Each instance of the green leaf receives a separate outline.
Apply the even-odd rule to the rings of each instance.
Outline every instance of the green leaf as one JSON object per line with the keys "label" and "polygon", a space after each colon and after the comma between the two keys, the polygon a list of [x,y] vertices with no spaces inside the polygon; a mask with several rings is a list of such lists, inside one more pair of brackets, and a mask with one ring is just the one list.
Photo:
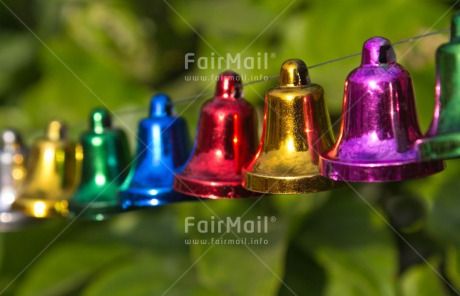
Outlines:
{"label": "green leaf", "polygon": [[400,280],[401,292],[401,296],[430,296],[435,295],[440,296],[445,295],[449,295],[443,285],[443,283],[440,278],[441,274],[437,274],[437,271],[433,271],[431,267],[426,264],[420,264],[412,267],[405,271]]}
{"label": "green leaf", "polygon": [[393,295],[395,291],[393,280],[397,271],[397,258],[396,247],[381,214],[377,214],[371,207],[375,209],[376,205],[366,203],[354,194],[345,192],[341,196],[335,195],[326,204],[307,219],[301,233],[299,239],[306,251],[311,253],[317,262],[325,269],[327,277],[327,283],[324,295]]}
{"label": "green leaf", "polygon": [[73,291],[83,285],[101,269],[116,262],[130,253],[130,250],[126,246],[113,244],[80,244],[75,243],[59,245],[45,252],[43,256],[37,261],[27,273],[26,277],[19,288],[17,295],[64,295]]}
{"label": "green leaf", "polygon": [[195,270],[187,270],[193,264],[181,256],[177,256],[157,254],[153,254],[143,251],[113,267],[105,270],[95,278],[85,289],[82,294],[83,296],[114,295],[137,295],[141,296],[160,295],[220,295],[215,292],[200,286],[196,278]]}
{"label": "green leaf", "polygon": [[446,276],[457,291],[460,291],[460,249],[457,247],[452,246],[447,249],[446,254]]}
{"label": "green leaf", "polygon": [[458,197],[458,175],[460,172],[460,165],[457,163],[449,163],[449,171],[444,174],[444,179],[440,181],[437,191],[433,194],[432,207],[428,217],[428,228],[431,234],[446,243],[453,244],[458,248],[460,247],[460,217],[457,210],[460,208],[460,200]]}
{"label": "green leaf", "polygon": [[2,70],[0,73],[0,95],[4,96],[6,92],[12,88],[20,82],[24,85],[27,82],[26,79],[28,75],[27,71],[31,71],[30,67],[36,57],[36,47],[34,38],[28,34],[5,34],[0,31],[0,63],[2,66]]}
{"label": "green leaf", "polygon": [[306,252],[304,248],[296,243],[289,246],[286,256],[285,275],[283,280],[284,284],[280,287],[279,296],[306,295],[323,295],[326,285],[326,274],[324,269],[316,262],[311,253]]}
{"label": "green leaf", "polygon": [[[207,286],[223,292],[227,295],[276,295],[283,278],[283,265],[287,236],[287,224],[289,220],[281,215],[271,214],[276,212],[271,209],[270,198],[264,198],[260,201],[255,199],[247,200],[225,200],[202,203],[187,204],[187,211],[182,214],[193,218],[194,226],[189,227],[188,237],[193,259],[195,261],[199,279]],[[223,221],[241,219],[242,226],[248,221],[261,221],[263,224],[267,216],[267,233],[262,225],[260,233],[255,227],[254,232],[243,231],[243,227],[239,233],[236,227],[232,228],[232,232],[227,233],[227,229],[224,225],[219,233],[217,226],[219,219]],[[196,226],[201,221],[208,224],[208,232],[204,231]],[[214,222],[215,227],[213,232],[210,225]]]}

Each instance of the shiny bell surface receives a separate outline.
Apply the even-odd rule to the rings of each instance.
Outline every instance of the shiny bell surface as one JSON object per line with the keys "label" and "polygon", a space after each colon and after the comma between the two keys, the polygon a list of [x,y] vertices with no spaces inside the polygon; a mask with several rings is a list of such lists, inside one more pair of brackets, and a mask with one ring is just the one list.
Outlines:
{"label": "shiny bell surface", "polygon": [[415,141],[422,137],[416,114],[414,92],[410,75],[403,67],[396,62],[396,56],[390,41],[381,37],[375,37],[364,42],[361,66],[354,70],[348,75],[345,85],[341,129],[337,141],[332,149],[322,155],[321,162],[322,174],[335,180],[340,180],[360,182],[373,182],[396,181],[427,176],[443,170],[445,164],[441,161],[429,162],[418,162],[414,145]]}
{"label": "shiny bell surface", "polygon": [[107,110],[103,108],[99,108],[92,111],[90,118],[90,129],[81,135],[80,142],[83,151],[82,172],[81,181],[77,190],[69,201],[69,218],[75,217],[84,218],[95,220],[102,220],[113,214],[121,211],[121,207],[118,202],[117,192],[119,187],[128,174],[130,157],[129,146],[127,137],[123,130],[112,127],[111,116]]}
{"label": "shiny bell surface", "polygon": [[190,197],[183,196],[172,191],[174,175],[184,164],[189,156],[190,150],[190,141],[186,122],[184,118],[174,115],[174,110],[172,102],[169,97],[163,94],[157,94],[151,99],[149,117],[139,121],[138,132],[137,152],[129,174],[122,186],[119,193],[120,202],[123,208],[155,206],[175,202],[188,200]]}
{"label": "shiny bell surface", "polygon": [[5,129],[0,134],[0,219],[0,231],[11,231],[16,230],[30,223],[34,220],[18,211],[12,210],[12,204],[16,199],[21,186],[26,176],[26,170],[25,166],[27,151],[23,144],[20,136],[17,131],[10,129]]}
{"label": "shiny bell surface", "polygon": [[319,155],[331,147],[334,141],[329,117],[322,87],[311,83],[307,67],[302,60],[292,59],[283,63],[279,79],[279,86],[271,89],[267,93],[265,99],[264,124],[262,137],[258,152],[248,166],[244,168],[244,186],[250,190],[265,193],[287,194],[308,193],[332,189],[342,184],[323,177],[319,173]]}
{"label": "shiny bell surface", "polygon": [[460,11],[452,17],[451,35],[451,39],[449,43],[441,45],[437,50],[436,55],[436,77],[435,108],[432,123],[425,137],[416,141],[416,147],[420,160],[448,159],[460,157],[460,52]]}
{"label": "shiny bell surface", "polygon": [[82,154],[81,147],[75,143],[66,139],[66,129],[63,123],[56,121],[51,121],[47,127],[46,137],[36,140],[31,147],[26,167],[27,169],[27,176],[22,187],[21,192],[17,199],[13,204],[13,208],[20,210],[30,216],[39,218],[43,218],[58,215],[62,215],[66,216],[68,213],[68,200],[75,191],[80,179]]}
{"label": "shiny bell surface", "polygon": [[215,96],[204,103],[201,109],[193,152],[183,171],[177,174],[174,183],[174,189],[183,194],[205,198],[229,198],[248,197],[256,195],[242,188],[242,167],[250,161],[257,148],[257,129],[256,114],[252,105],[244,99],[241,78],[237,73],[227,71],[220,74],[217,83]]}

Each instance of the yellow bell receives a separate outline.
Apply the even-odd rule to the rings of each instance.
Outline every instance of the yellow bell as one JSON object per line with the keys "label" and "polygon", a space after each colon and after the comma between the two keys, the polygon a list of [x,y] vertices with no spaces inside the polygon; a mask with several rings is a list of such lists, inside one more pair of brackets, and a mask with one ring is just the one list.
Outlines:
{"label": "yellow bell", "polygon": [[260,147],[254,158],[247,167],[243,169],[244,178],[243,186],[252,191],[277,194],[289,194],[308,193],[332,189],[341,184],[321,176],[319,172],[319,155],[330,149],[334,142],[331,126],[322,87],[311,83],[306,65],[300,60],[294,59],[283,62],[279,79],[279,87],[270,89],[266,95],[265,104],[263,132]]}
{"label": "yellow bell", "polygon": [[68,213],[68,200],[76,189],[80,179],[81,171],[82,150],[80,146],[66,139],[66,130],[64,124],[58,121],[52,121],[48,124],[47,131],[47,137],[36,140],[31,148],[27,164],[27,169],[28,173],[22,189],[17,199],[13,205],[13,208],[17,209],[32,217],[43,218],[56,215],[61,215],[66,216]]}

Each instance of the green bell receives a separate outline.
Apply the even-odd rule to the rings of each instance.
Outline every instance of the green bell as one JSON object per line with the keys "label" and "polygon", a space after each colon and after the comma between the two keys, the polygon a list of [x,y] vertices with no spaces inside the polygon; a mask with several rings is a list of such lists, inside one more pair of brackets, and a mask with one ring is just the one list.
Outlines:
{"label": "green bell", "polygon": [[423,161],[456,158],[460,157],[460,57],[460,12],[458,12],[452,17],[451,32],[451,41],[442,45],[437,49],[436,56],[436,76],[435,107],[433,120],[425,138],[418,140],[415,144],[419,159]]}
{"label": "green bell", "polygon": [[128,174],[129,168],[130,155],[128,141],[125,133],[120,129],[112,128],[111,117],[108,111],[102,108],[97,108],[91,113],[90,122],[90,130],[82,134],[80,141],[83,152],[82,171],[81,182],[76,192],[69,201],[69,218],[75,217],[96,220],[102,220],[113,214],[120,212],[121,208],[117,199],[117,190]]}

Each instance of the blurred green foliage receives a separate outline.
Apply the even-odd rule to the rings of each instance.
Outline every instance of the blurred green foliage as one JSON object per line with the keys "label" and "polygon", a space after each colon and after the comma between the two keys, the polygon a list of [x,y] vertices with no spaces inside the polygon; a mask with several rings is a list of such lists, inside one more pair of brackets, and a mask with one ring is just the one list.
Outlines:
{"label": "blurred green foliage", "polygon": [[[265,197],[261,200],[231,200],[185,203],[121,214],[108,221],[97,223],[52,219],[18,232],[0,234],[0,290],[6,295],[368,295],[458,295],[460,288],[460,203],[458,196],[459,161],[449,161],[446,171],[426,179],[384,184],[353,184],[353,188],[309,195]],[[137,121],[147,113],[149,96],[157,92],[167,92],[174,100],[201,93],[198,99],[177,104],[177,111],[188,119],[190,131],[194,132],[201,102],[212,94],[214,83],[209,81],[185,81],[184,75],[217,75],[220,69],[184,69],[184,55],[193,51],[197,57],[242,52],[243,57],[267,52],[270,56],[268,69],[237,69],[243,76],[276,75],[282,62],[289,58],[300,58],[312,65],[361,51],[362,42],[371,36],[380,35],[396,41],[448,26],[452,11],[447,11],[454,1],[411,0],[341,1],[323,0],[291,1],[251,0],[224,1],[202,0],[193,1],[49,0],[4,0],[0,4],[0,125],[20,128],[29,145],[49,119],[64,118],[71,126],[71,135],[76,138],[84,128],[88,113],[94,107],[104,105],[115,112],[118,125],[129,131],[133,146]],[[216,236],[184,232],[184,220],[188,215],[209,221],[211,217],[255,219],[260,216],[276,217],[264,239],[270,242],[266,245],[186,245],[187,238],[208,239]],[[434,52],[439,45],[447,40],[448,33],[396,46],[399,60],[413,75],[421,127],[426,131],[432,116],[434,87]],[[359,56],[310,70],[311,79],[325,88],[331,115],[336,129],[341,111],[343,84],[346,76],[359,62]],[[245,96],[262,111],[264,91],[277,83],[272,81],[246,86]],[[223,238],[235,238],[231,233]]]}

